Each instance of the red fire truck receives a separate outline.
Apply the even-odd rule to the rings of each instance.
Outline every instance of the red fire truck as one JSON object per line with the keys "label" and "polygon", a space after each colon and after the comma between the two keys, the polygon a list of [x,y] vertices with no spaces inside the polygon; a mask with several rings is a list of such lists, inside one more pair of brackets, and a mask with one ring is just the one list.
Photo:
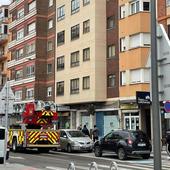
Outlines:
{"label": "red fire truck", "polygon": [[9,129],[9,145],[10,147],[14,152],[20,149],[32,148],[36,148],[41,152],[47,152],[51,149],[59,147],[59,134],[57,130],[55,128],[53,122],[56,122],[58,119],[58,115],[56,111],[52,110],[51,106],[48,103],[48,105],[41,101],[38,101],[34,102],[27,103],[26,102],[24,111],[22,114],[22,119],[21,123],[12,128]]}

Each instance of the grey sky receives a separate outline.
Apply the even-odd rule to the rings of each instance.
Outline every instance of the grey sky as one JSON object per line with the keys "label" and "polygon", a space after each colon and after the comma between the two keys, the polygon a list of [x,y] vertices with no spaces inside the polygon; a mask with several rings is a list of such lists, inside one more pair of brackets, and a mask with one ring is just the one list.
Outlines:
{"label": "grey sky", "polygon": [[0,5],[8,5],[10,2],[10,0],[0,0]]}

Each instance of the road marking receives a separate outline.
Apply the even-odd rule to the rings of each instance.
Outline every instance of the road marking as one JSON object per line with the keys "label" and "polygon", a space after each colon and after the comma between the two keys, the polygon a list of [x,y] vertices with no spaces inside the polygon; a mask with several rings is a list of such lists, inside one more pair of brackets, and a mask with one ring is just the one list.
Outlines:
{"label": "road marking", "polygon": [[21,157],[11,156],[9,156],[9,158],[16,159],[20,159],[24,160],[26,158]]}
{"label": "road marking", "polygon": [[47,166],[46,169],[55,170],[67,170],[65,168],[55,167],[53,167]]}

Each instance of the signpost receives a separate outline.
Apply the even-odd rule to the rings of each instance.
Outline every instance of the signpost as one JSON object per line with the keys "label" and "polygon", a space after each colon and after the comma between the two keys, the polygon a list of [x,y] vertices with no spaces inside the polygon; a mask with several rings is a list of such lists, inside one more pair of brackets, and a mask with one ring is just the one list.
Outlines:
{"label": "signpost", "polygon": [[6,83],[2,89],[0,93],[0,99],[1,103],[0,108],[0,113],[4,113],[5,115],[5,123],[4,125],[6,130],[4,148],[4,165],[6,162],[6,156],[7,146],[8,130],[8,114],[11,113],[12,115],[13,111],[13,106],[14,100],[15,98],[11,88],[9,86],[9,82],[6,82]]}

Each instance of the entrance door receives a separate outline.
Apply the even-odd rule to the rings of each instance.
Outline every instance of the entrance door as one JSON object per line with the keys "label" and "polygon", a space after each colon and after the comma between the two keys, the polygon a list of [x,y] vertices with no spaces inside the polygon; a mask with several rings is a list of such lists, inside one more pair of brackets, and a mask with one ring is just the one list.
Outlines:
{"label": "entrance door", "polygon": [[139,113],[137,112],[133,113],[125,113],[124,120],[124,128],[127,129],[131,130],[135,130],[139,129],[140,126],[138,125],[140,124],[139,117]]}

